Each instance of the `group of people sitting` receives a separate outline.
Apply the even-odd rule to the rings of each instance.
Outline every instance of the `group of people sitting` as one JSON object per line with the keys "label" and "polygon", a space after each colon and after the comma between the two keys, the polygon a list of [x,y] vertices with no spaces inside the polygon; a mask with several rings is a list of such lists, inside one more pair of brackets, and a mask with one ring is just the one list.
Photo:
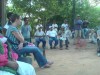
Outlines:
{"label": "group of people sitting", "polygon": [[34,33],[35,41],[36,45],[39,46],[39,43],[42,42],[43,43],[42,47],[45,48],[46,46],[46,39],[50,40],[49,41],[50,50],[51,49],[56,49],[58,44],[59,44],[59,47],[62,51],[63,47],[63,41],[65,41],[66,49],[68,49],[69,39],[72,35],[70,29],[69,31],[69,27],[67,21],[68,20],[64,20],[64,22],[61,27],[59,31],[58,28],[58,26],[54,20],[53,24],[50,26],[49,27],[49,31],[48,29],[45,33],[43,30],[43,26],[41,25],[39,26],[38,24],[38,28],[36,27],[37,28],[35,34]]}
{"label": "group of people sitting", "polygon": [[[21,19],[19,15],[17,14],[11,13],[11,12],[7,14],[8,21],[6,25],[4,27],[6,30],[6,34],[5,36],[1,35],[0,36],[0,49],[1,47],[0,52],[0,74],[3,75],[36,75],[35,71],[32,65],[29,64],[24,62],[18,61],[17,59],[19,57],[24,54],[28,53],[32,53],[38,64],[40,68],[48,68],[54,63],[49,61],[43,56],[43,53],[42,55],[41,51],[38,47],[33,44],[29,42],[24,41],[29,39],[24,38],[22,34],[26,34],[28,33],[23,33],[25,32],[21,33],[18,28],[18,27],[21,23]],[[26,27],[28,27],[27,31],[30,28],[26,25]],[[10,42],[8,44],[8,40],[9,38]],[[14,56],[16,57],[16,60],[15,58],[14,60]],[[12,55],[14,55],[13,57]],[[3,40],[5,41],[2,41]],[[11,43],[12,42],[14,43]]]}

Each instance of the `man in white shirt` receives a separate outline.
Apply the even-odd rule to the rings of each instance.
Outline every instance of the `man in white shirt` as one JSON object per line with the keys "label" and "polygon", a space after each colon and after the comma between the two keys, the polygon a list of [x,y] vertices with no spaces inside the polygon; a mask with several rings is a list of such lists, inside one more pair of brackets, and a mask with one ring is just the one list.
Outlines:
{"label": "man in white shirt", "polygon": [[52,25],[53,29],[54,30],[57,32],[58,30],[58,26],[54,20]]}
{"label": "man in white shirt", "polygon": [[45,35],[44,31],[41,30],[41,27],[39,27],[37,31],[36,30],[34,37],[35,35],[35,41],[38,48],[41,41],[42,42],[42,46],[44,50],[46,45]]}
{"label": "man in white shirt", "polygon": [[[55,50],[57,45],[58,45],[57,33],[54,29],[53,31],[53,27],[51,25],[50,31],[45,34],[49,37],[49,39],[50,49],[54,48]],[[54,47],[52,47],[53,45],[52,46],[53,40],[55,42]]]}
{"label": "man in white shirt", "polygon": [[66,19],[65,18],[63,25],[62,23],[62,27],[66,28],[65,29],[65,30],[69,29],[69,27]]}

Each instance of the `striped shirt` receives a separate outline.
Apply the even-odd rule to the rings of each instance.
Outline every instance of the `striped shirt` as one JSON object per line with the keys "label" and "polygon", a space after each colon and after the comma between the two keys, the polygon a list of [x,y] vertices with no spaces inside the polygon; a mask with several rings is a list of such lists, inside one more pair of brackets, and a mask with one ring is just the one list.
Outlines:
{"label": "striped shirt", "polygon": [[[6,35],[13,43],[19,44],[19,42],[16,37],[11,33],[14,32],[19,32],[19,29],[18,31],[17,27],[11,25],[7,30]],[[18,49],[18,45],[12,44],[12,48],[14,49]]]}

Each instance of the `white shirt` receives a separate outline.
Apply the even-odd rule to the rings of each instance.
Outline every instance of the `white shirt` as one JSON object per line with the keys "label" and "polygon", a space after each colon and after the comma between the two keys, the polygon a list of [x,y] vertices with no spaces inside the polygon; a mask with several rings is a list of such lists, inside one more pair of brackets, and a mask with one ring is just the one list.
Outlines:
{"label": "white shirt", "polygon": [[6,29],[10,28],[9,27],[8,22],[7,22],[4,27]]}
{"label": "white shirt", "polygon": [[35,34],[35,36],[44,36],[46,34],[42,31],[36,31]]}
{"label": "white shirt", "polygon": [[56,24],[52,24],[53,29],[56,31],[58,30],[58,25]]}
{"label": "white shirt", "polygon": [[52,37],[56,37],[57,36],[57,32],[53,30],[51,31],[47,31],[46,35]]}
{"label": "white shirt", "polygon": [[64,27],[66,31],[69,27],[67,26],[69,25],[64,23],[63,22],[62,27]]}
{"label": "white shirt", "polygon": [[72,35],[71,31],[70,30],[66,30],[63,34],[62,33],[60,39],[65,40],[67,39],[65,38],[69,39]]}

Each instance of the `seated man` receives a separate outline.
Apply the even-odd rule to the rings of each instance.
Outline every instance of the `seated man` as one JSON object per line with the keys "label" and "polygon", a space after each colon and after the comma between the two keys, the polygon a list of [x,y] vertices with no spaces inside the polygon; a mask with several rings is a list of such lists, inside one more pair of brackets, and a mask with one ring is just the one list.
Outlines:
{"label": "seated man", "polygon": [[98,29],[97,32],[97,39],[98,51],[98,56],[100,56],[100,29]]}
{"label": "seated man", "polygon": [[91,29],[91,32],[89,34],[89,42],[93,44],[96,44],[97,42],[96,34],[94,29]]}
{"label": "seated man", "polygon": [[43,43],[42,47],[44,50],[46,45],[45,34],[41,27],[39,27],[37,31],[36,31],[34,36],[35,36],[36,45],[38,48],[41,41]]}
{"label": "seated man", "polygon": [[[58,45],[57,32],[53,30],[52,25],[50,28],[50,31],[45,34],[49,37],[49,39],[50,49],[54,48],[55,50],[57,45]],[[55,41],[54,47],[52,47],[52,42]]]}

